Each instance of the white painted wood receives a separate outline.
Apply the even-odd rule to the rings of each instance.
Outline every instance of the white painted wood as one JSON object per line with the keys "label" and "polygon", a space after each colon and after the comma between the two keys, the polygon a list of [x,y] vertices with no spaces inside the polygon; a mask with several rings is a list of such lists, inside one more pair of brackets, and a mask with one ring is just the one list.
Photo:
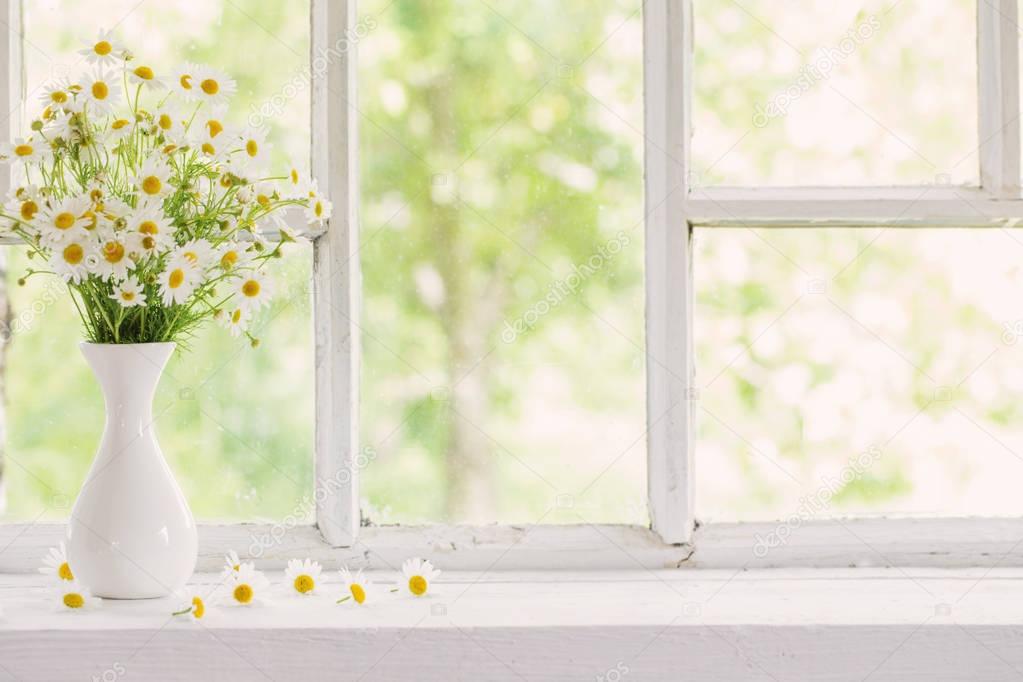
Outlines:
{"label": "white painted wood", "polygon": [[[233,549],[262,568],[282,568],[290,558],[312,557],[331,567],[339,565],[371,569],[395,569],[409,556],[423,556],[450,570],[485,571],[654,569],[902,567],[964,568],[969,567],[1023,567],[1023,519],[956,519],[868,518],[779,523],[705,523],[697,526],[690,546],[667,545],[652,530],[634,526],[597,525],[545,526],[468,526],[364,527],[356,544],[349,548],[332,547],[313,526],[290,523],[266,524],[199,525],[199,571],[220,569],[226,551]],[[63,524],[0,524],[0,573],[34,573],[43,555],[65,537]]]}
{"label": "white painted wood", "polygon": [[930,186],[909,188],[698,188],[690,196],[684,210],[691,224],[700,227],[840,227],[878,226],[909,227],[1014,227],[1023,223],[1023,200],[999,200],[989,192],[974,188]]}
{"label": "white painted wood", "polygon": [[849,519],[746,523],[714,523],[698,526],[693,540],[694,552],[685,565],[696,568],[709,567],[763,568],[780,567],[864,567],[895,566],[970,567],[1023,566],[1023,518],[859,518]]}
{"label": "white painted wood", "polygon": [[[281,574],[272,574],[271,601],[253,609],[211,605],[202,623],[171,619],[172,601],[105,602],[98,610],[73,613],[58,611],[40,576],[0,577],[0,600],[7,614],[0,621],[0,679],[272,680],[644,680],[706,680],[986,680],[1017,680],[1023,670],[1023,629],[1017,607],[1023,599],[1023,571],[902,572],[896,571],[634,571],[609,574],[548,573],[541,582],[528,575],[503,575],[501,581],[448,573],[432,586],[432,596],[420,600],[388,594],[368,607],[333,604],[339,585],[328,585],[323,597],[286,597]],[[216,584],[216,575],[196,576],[201,590]],[[373,577],[390,582],[394,574]]]}
{"label": "white painted wood", "polygon": [[358,488],[358,401],[360,350],[358,327],[360,290],[358,200],[358,169],[357,118],[352,103],[356,96],[356,52],[349,41],[356,19],[356,0],[313,0],[312,5],[312,162],[313,174],[334,204],[327,232],[314,242],[314,315],[316,367],[316,451],[315,455],[317,524],[329,544],[349,547],[355,542],[360,524]]}
{"label": "white painted wood", "polygon": [[[464,570],[516,570],[571,569],[588,570],[675,567],[690,554],[689,548],[666,545],[651,530],[637,526],[587,525],[557,526],[469,526],[365,527],[352,548],[337,548],[325,541],[313,526],[282,523],[273,525],[263,524],[200,525],[198,571],[217,570],[223,566],[225,554],[232,549],[263,568],[282,568],[290,558],[312,557],[332,567],[344,564],[353,568],[396,569],[410,556],[426,557],[449,568]],[[0,526],[0,573],[35,573],[47,549],[65,539],[64,524],[4,524]]]}
{"label": "white painted wood", "polygon": [[979,126],[979,158],[981,187],[1001,198],[1018,198],[1020,189],[1020,123],[1018,33],[1018,0],[977,0]]}
{"label": "white painted wood", "polygon": [[[0,54],[7,62],[0,69],[0,116],[5,117],[0,125],[0,143],[8,143],[19,133],[22,124],[23,104],[23,81],[22,77],[23,57],[21,34],[21,0],[0,0],[0,19],[6,22],[6,26],[0,28]],[[11,168],[9,164],[0,164],[0,192],[5,200],[12,185]]]}
{"label": "white painted wood", "polygon": [[644,5],[645,190],[646,202],[646,293],[648,494],[652,528],[668,543],[677,544],[689,541],[693,526],[693,416],[692,301],[691,242],[685,211],[685,199],[688,192],[687,165],[689,159],[692,34],[691,0],[661,0]]}

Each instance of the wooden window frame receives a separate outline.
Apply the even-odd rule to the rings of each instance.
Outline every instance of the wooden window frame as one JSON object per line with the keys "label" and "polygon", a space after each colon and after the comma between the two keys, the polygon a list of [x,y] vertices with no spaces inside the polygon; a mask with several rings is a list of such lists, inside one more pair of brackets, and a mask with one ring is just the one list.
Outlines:
{"label": "wooden window frame", "polygon": [[[957,226],[1013,228],[1023,217],[1020,184],[1019,68],[1016,0],[978,0],[979,187],[738,188],[693,186],[690,167],[693,36],[692,0],[646,0],[643,13],[645,122],[647,418],[650,527],[613,525],[529,526],[362,526],[359,507],[359,333],[358,124],[355,34],[357,18],[356,0],[311,0],[313,173],[334,203],[334,215],[325,230],[313,235],[316,393],[314,526],[301,517],[276,524],[200,525],[200,569],[218,569],[226,549],[233,548],[270,568],[298,555],[374,568],[392,568],[414,553],[435,558],[447,568],[465,570],[583,568],[746,567],[884,565],[982,566],[1023,565],[1023,519],[824,519],[805,522],[789,542],[760,557],[754,550],[758,539],[778,528],[778,523],[698,524],[694,514],[694,407],[697,402],[693,338],[692,230],[722,226]],[[63,524],[0,524],[0,572],[33,571],[45,549],[63,539]],[[0,16],[8,19],[7,31],[0,35],[0,53],[7,53],[9,68],[0,72],[0,106],[13,113],[0,138],[12,136],[22,90],[20,0],[0,0]],[[0,182],[9,187],[10,177],[1,169]]]}

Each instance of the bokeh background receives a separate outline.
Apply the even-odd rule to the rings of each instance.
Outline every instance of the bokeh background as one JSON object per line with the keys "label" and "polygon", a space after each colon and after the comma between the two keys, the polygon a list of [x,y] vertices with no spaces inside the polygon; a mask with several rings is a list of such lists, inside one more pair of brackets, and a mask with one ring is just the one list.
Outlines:
{"label": "bokeh background", "polygon": [[[357,34],[362,180],[362,447],[372,455],[362,475],[363,513],[370,522],[647,523],[643,255],[642,19],[639,0],[520,2],[469,0],[362,0]],[[702,520],[785,519],[826,488],[829,502],[813,514],[1018,515],[1023,430],[1020,425],[1022,239],[1011,230],[773,229],[752,226],[696,229],[697,513]],[[765,0],[696,0],[693,185],[866,185],[959,186],[977,183],[975,9],[971,0],[804,0],[784,6]],[[174,357],[157,402],[161,442],[198,516],[204,519],[278,519],[307,509],[312,488],[313,360],[309,298],[310,248],[296,249],[281,265],[284,293],[260,322],[263,345],[254,351],[215,328],[203,333],[188,356]],[[28,87],[81,71],[74,50],[100,27],[110,27],[157,67],[187,60],[216,64],[238,79],[237,124],[262,108],[278,160],[309,164],[308,3],[214,0],[162,3],[109,0],[99,3],[25,2]],[[11,313],[32,319],[6,348],[5,519],[60,518],[83,480],[102,427],[101,396],[77,350],[78,324],[53,282],[14,286],[24,255],[8,248]],[[872,453],[870,464],[847,475],[859,454]]]}

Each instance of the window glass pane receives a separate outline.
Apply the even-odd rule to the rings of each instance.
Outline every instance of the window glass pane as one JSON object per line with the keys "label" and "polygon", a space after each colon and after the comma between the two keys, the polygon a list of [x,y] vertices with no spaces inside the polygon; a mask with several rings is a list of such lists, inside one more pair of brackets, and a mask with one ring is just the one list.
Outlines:
{"label": "window glass pane", "polygon": [[[311,273],[311,247],[296,247],[271,272],[278,290],[273,304],[262,312],[251,330],[261,344],[253,350],[245,338],[235,339],[216,324],[204,328],[190,344],[190,351],[176,353],[167,365],[154,402],[155,429],[165,455],[197,519],[279,519],[296,512],[312,492],[313,362],[309,284]],[[3,247],[8,256],[11,316],[5,362],[7,439],[3,475],[6,498],[5,519],[66,518],[90,466],[103,431],[104,407],[100,389],[77,347],[82,338],[79,321],[61,280],[42,275],[32,276],[22,288],[15,283],[29,264],[23,247]]]}
{"label": "window glass pane", "polygon": [[975,0],[809,0],[798,3],[781,3],[770,0],[695,0],[695,79],[693,165],[697,185],[978,184]]}
{"label": "window glass pane", "polygon": [[362,420],[364,446],[376,452],[363,477],[364,510],[372,522],[646,522],[644,391],[641,4],[638,0],[488,3],[453,0],[370,0],[360,4],[368,35],[359,43],[362,168],[362,261],[364,274]]}
{"label": "window glass pane", "polygon": [[697,510],[701,520],[754,520],[862,514],[967,515],[1019,515],[1023,508],[1017,485],[1023,473],[1023,411],[1018,398],[1023,387],[1022,239],[1008,230],[928,229],[713,229],[697,230],[695,327],[700,390],[697,459]]}
{"label": "window glass pane", "polygon": [[[173,356],[159,387],[154,408],[158,436],[167,458],[198,519],[276,519],[298,514],[308,518],[312,483],[313,398],[313,356],[309,294],[311,246],[294,247],[273,270],[277,291],[274,303],[254,321],[253,334],[262,340],[257,350],[213,324],[189,342],[191,351]],[[28,115],[38,114],[41,86],[51,79],[76,78],[89,67],[76,52],[86,40],[94,40],[96,26],[113,27],[119,38],[158,72],[186,60],[218,67],[239,81],[227,118],[233,124],[265,127],[273,148],[271,162],[280,169],[289,157],[308,168],[309,128],[308,56],[309,52],[309,1],[192,0],[170,3],[140,3],[135,0],[108,0],[86,3],[64,0],[24,2]],[[6,350],[6,449],[3,463],[4,519],[66,518],[93,458],[102,431],[104,409],[99,388],[76,346],[82,337],[79,322],[61,281],[33,276],[23,288],[15,285],[28,263],[22,248],[6,248],[13,334]]]}

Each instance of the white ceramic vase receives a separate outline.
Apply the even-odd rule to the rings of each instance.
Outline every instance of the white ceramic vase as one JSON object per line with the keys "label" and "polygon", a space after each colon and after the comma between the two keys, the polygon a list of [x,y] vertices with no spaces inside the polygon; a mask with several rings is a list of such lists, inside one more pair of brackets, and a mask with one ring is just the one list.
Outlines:
{"label": "white ceramic vase", "polygon": [[163,370],[175,347],[175,343],[125,344],[81,344],[82,351],[102,387],[106,408],[106,423],[99,450],[73,509],[68,529],[68,555],[73,574],[95,594],[105,598],[131,599],[160,597],[182,587],[194,570],[197,557],[197,531],[190,509],[159,447],[153,427],[153,397]]}

